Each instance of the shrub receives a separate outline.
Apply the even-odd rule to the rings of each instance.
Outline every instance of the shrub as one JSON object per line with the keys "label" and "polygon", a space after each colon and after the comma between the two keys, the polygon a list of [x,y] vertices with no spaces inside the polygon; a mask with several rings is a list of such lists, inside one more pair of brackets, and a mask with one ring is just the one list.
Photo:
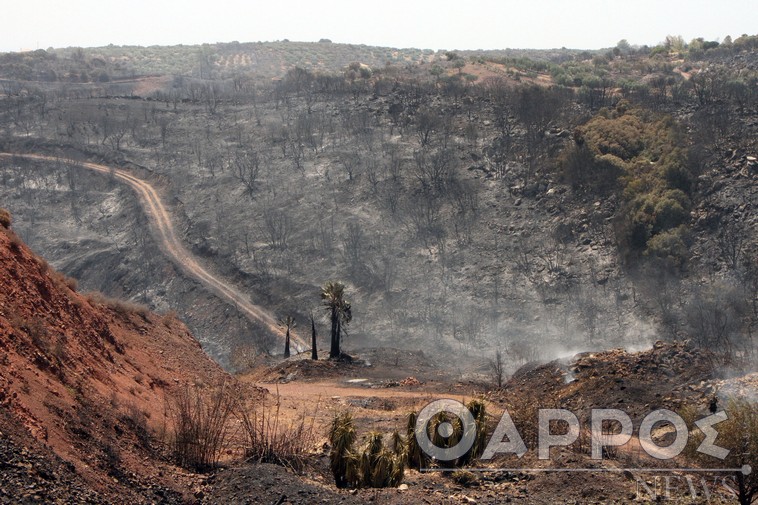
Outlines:
{"label": "shrub", "polygon": [[460,458],[456,462],[459,467],[467,464],[475,458],[481,456],[485,449],[487,441],[486,436],[486,407],[484,401],[475,399],[470,401],[467,405],[467,409],[472,415],[475,421],[475,427],[473,427],[476,431],[473,445],[469,451]]}
{"label": "shrub", "polygon": [[[729,454],[717,463],[724,468],[742,469],[749,467],[753,470],[747,475],[741,471],[735,472],[733,476],[736,483],[738,497],[740,505],[750,505],[758,496],[758,438],[758,404],[744,399],[730,399],[727,404],[726,411],[728,419],[719,423],[715,427],[719,434],[717,441],[717,445],[729,450]],[[696,451],[705,436],[698,429],[694,429],[685,451],[686,455],[707,467],[713,467],[715,459]],[[697,409],[691,406],[685,406],[680,413],[690,426],[694,420],[698,418]]]}
{"label": "shrub", "polygon": [[85,295],[90,302],[91,303],[104,305],[118,314],[122,316],[126,317],[132,314],[136,314],[147,320],[150,313],[149,308],[144,305],[140,304],[108,297],[99,292],[90,292]]}
{"label": "shrub", "polygon": [[[655,256],[686,258],[687,241],[679,227],[689,222],[692,203],[689,196],[693,183],[693,175],[687,167],[688,155],[682,148],[682,133],[670,117],[657,115],[644,110],[630,107],[623,99],[614,110],[604,109],[575,131],[576,145],[564,153],[559,164],[563,177],[575,188],[590,189],[595,192],[620,189],[623,202],[616,229],[620,252],[627,257],[642,253]],[[650,241],[659,234],[664,234],[652,243],[652,250]]]}
{"label": "shrub", "polygon": [[[134,433],[141,447],[147,449],[151,449],[151,441],[150,432],[147,423],[148,413],[139,409],[136,405],[129,403],[124,407],[124,411],[117,418]],[[117,401],[114,396],[114,401]]]}
{"label": "shrub", "polygon": [[246,457],[256,462],[272,463],[284,466],[299,471],[304,463],[304,457],[315,441],[315,437],[313,429],[314,421],[313,417],[308,418],[304,415],[297,421],[285,424],[280,418],[280,402],[278,396],[273,408],[264,406],[256,406],[251,410],[240,404],[239,417],[246,440],[245,447]]}
{"label": "shrub", "polygon": [[0,226],[2,226],[7,229],[11,227],[12,221],[12,217],[10,213],[5,209],[4,208],[0,208]]}
{"label": "shrub", "polygon": [[28,319],[18,318],[14,318],[11,322],[15,328],[24,331],[31,339],[34,346],[46,355],[50,353],[50,340],[46,321],[40,317],[34,316]]}
{"label": "shrub", "polygon": [[396,487],[402,480],[404,468],[404,462],[402,456],[402,450],[395,452],[384,447],[382,433],[373,432],[368,435],[366,445],[359,459],[360,472],[362,484],[365,487],[381,488],[384,487]]}
{"label": "shrub", "polygon": [[418,444],[415,434],[415,428],[418,417],[417,412],[411,412],[408,416],[407,422],[406,439],[406,461],[408,466],[419,470],[426,465],[426,456]]}
{"label": "shrub", "polygon": [[682,225],[676,228],[662,232],[652,237],[647,244],[646,255],[660,258],[677,266],[682,266],[687,259],[689,252],[688,241],[689,243],[689,231],[686,226]]}
{"label": "shrub", "polygon": [[236,405],[236,398],[228,385],[225,383],[208,393],[203,393],[197,385],[193,388],[186,386],[175,395],[171,418],[173,433],[173,452],[178,465],[197,471],[206,471],[216,467],[229,433],[228,421]]}
{"label": "shrub", "polygon": [[568,183],[576,190],[584,190],[600,194],[617,189],[619,178],[626,173],[625,162],[616,156],[611,154],[596,156],[590,149],[583,145],[567,151],[558,162],[562,179]]}
{"label": "shrub", "polygon": [[354,459],[353,448],[356,438],[356,433],[352,416],[349,412],[345,412],[336,415],[333,419],[328,437],[331,445],[330,458],[330,467],[335,479],[335,482],[338,488],[344,488],[357,483],[355,472],[356,465]]}
{"label": "shrub", "polygon": [[463,470],[458,470],[453,472],[451,476],[452,480],[458,484],[464,487],[468,487],[477,482],[477,478],[475,474],[471,472]]}
{"label": "shrub", "polygon": [[352,487],[394,487],[400,484],[404,473],[406,457],[406,444],[398,432],[394,432],[391,437],[391,447],[387,448],[384,444],[384,438],[381,433],[373,432],[367,436],[366,443],[361,452],[357,453],[354,449],[356,434],[351,414],[346,412],[336,415],[333,419],[329,434],[329,438],[332,448],[330,454],[330,465],[337,487],[341,488]]}

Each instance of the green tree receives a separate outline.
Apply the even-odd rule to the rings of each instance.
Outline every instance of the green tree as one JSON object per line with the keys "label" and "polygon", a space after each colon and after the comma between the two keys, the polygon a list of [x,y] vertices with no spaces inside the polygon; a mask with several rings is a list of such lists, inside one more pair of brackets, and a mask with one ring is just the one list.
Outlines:
{"label": "green tree", "polygon": [[629,43],[626,39],[622,39],[617,43],[616,47],[622,55],[628,55],[631,51],[631,47]]}
{"label": "green tree", "polygon": [[341,336],[343,327],[348,325],[352,318],[351,305],[345,298],[345,287],[343,283],[330,281],[322,287],[321,296],[323,303],[330,314],[331,324],[331,335],[330,358],[335,358],[339,357],[341,353],[340,346]]}

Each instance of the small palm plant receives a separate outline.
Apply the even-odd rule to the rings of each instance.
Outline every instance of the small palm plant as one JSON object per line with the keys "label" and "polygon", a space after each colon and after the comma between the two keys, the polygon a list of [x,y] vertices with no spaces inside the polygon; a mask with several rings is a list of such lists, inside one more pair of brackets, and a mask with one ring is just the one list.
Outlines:
{"label": "small palm plant", "polygon": [[356,432],[352,416],[348,411],[334,416],[329,433],[329,438],[331,446],[330,459],[330,467],[335,479],[335,482],[338,488],[345,488],[357,482],[357,466],[353,452],[353,448],[356,438]]}
{"label": "small palm plant", "polygon": [[415,433],[418,415],[416,412],[411,412],[408,416],[406,435],[406,461],[409,467],[419,470],[426,465],[425,455],[418,443]]}
{"label": "small palm plant", "polygon": [[391,447],[385,447],[383,434],[376,432],[372,432],[367,435],[365,445],[359,453],[355,452],[353,448],[356,438],[356,434],[352,416],[346,412],[335,416],[332,422],[329,437],[332,448],[330,455],[330,466],[338,488],[356,487],[395,487],[401,483],[404,475],[406,454],[405,440],[399,433],[395,432],[390,436]]}

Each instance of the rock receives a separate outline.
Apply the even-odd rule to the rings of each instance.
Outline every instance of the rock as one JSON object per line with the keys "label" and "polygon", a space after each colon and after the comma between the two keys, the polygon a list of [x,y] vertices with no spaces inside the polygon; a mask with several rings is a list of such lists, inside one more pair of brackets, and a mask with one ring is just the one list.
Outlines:
{"label": "rock", "polygon": [[407,491],[409,488],[410,487],[406,484],[402,484],[397,487],[397,490],[402,492],[403,491]]}
{"label": "rock", "polygon": [[421,382],[417,379],[416,378],[411,376],[412,377],[408,377],[400,382],[401,387],[402,386],[417,386],[421,384]]}

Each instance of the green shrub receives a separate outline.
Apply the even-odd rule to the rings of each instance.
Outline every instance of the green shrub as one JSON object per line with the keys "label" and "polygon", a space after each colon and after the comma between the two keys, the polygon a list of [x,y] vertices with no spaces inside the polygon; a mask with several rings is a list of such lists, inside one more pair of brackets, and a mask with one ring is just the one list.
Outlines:
{"label": "green shrub", "polygon": [[646,255],[660,258],[677,266],[682,266],[685,262],[688,256],[689,250],[688,244],[689,240],[689,232],[685,224],[676,228],[662,232],[653,236],[647,243]]}
{"label": "green shrub", "polygon": [[695,178],[687,166],[687,153],[680,146],[684,144],[681,131],[670,117],[658,115],[642,109],[632,107],[622,99],[615,109],[604,109],[575,131],[576,145],[563,154],[560,164],[563,178],[575,188],[582,188],[601,193],[609,190],[620,191],[623,202],[617,221],[616,232],[621,253],[627,257],[644,254],[683,261],[687,256],[686,234],[679,227],[688,223],[692,204],[689,195]]}

